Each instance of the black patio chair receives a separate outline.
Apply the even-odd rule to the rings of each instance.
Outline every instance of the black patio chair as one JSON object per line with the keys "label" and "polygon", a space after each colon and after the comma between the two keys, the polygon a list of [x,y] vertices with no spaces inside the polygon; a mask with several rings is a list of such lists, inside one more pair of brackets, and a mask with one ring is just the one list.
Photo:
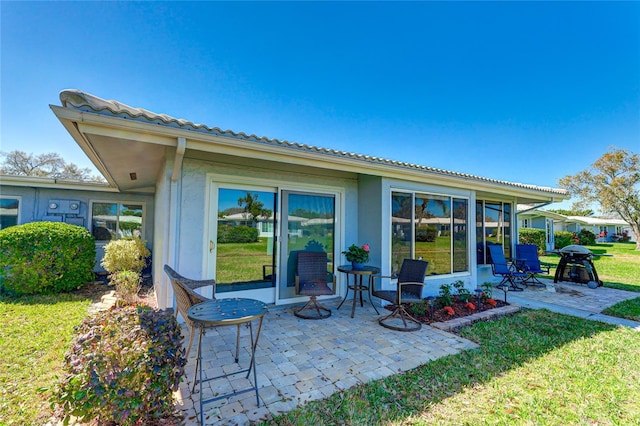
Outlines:
{"label": "black patio chair", "polygon": [[[335,276],[327,270],[328,260],[326,252],[314,252],[300,251],[297,256],[297,266],[295,280],[296,293],[300,295],[309,296],[309,301],[301,308],[294,309],[294,315],[304,319],[321,319],[331,317],[331,310],[317,302],[318,296],[335,294]],[[329,280],[329,274],[334,276]],[[328,284],[332,282],[332,289]]]}
{"label": "black patio chair", "polygon": [[549,274],[550,270],[550,265],[541,263],[538,256],[538,247],[534,244],[516,244],[516,257],[518,260],[518,266],[521,271],[527,274],[522,283],[528,286],[543,287],[547,286],[539,280],[536,274]]}
{"label": "black patio chair", "polygon": [[[391,314],[385,316],[378,319],[379,324],[387,328],[399,331],[415,331],[420,329],[422,324],[407,312],[406,305],[414,303],[420,303],[422,300],[422,291],[424,284],[424,280],[428,265],[428,261],[409,259],[405,259],[397,276],[373,276],[372,290],[371,295],[378,298],[389,302],[394,305],[394,309]],[[386,290],[376,287],[376,280],[383,278],[397,278],[396,289]],[[402,326],[395,326],[393,321],[398,319],[402,320]]]}
{"label": "black patio chair", "polygon": [[503,290],[522,291],[525,289],[518,285],[517,281],[522,282],[528,275],[524,272],[520,271],[517,267],[516,262],[511,261],[506,259],[504,254],[502,245],[498,244],[488,244],[488,249],[490,257],[493,275],[502,278],[501,282],[496,287]]}

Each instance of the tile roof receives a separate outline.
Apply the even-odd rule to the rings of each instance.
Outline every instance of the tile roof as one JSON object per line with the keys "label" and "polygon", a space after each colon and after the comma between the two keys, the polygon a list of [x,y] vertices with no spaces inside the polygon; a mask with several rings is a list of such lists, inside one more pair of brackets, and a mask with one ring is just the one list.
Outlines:
{"label": "tile roof", "polygon": [[165,114],[155,113],[142,108],[136,108],[114,100],[106,100],[76,89],[67,89],[60,92],[60,99],[63,107],[151,123],[210,134],[216,136],[229,137],[251,142],[261,143],[325,155],[353,159],[375,164],[380,164],[448,176],[544,192],[566,196],[568,191],[561,189],[499,180],[405,162],[338,150],[325,148],[283,140],[257,136],[253,134],[248,134],[195,123],[184,119],[178,119]]}

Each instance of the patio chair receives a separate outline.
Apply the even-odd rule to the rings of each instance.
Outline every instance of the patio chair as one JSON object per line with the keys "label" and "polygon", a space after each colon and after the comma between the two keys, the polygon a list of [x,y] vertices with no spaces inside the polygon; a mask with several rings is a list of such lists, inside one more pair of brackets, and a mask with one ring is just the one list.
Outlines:
{"label": "patio chair", "polygon": [[302,295],[310,297],[309,301],[301,308],[294,309],[294,315],[304,319],[321,319],[331,317],[331,310],[317,302],[318,296],[335,294],[335,275],[332,280],[333,286],[329,288],[329,274],[327,270],[328,261],[326,252],[312,252],[300,251],[297,256],[297,268],[295,278],[295,283],[296,293]]}
{"label": "patio chair", "polygon": [[[373,276],[372,292],[372,296],[387,301],[394,305],[394,309],[391,314],[385,316],[378,319],[379,324],[384,327],[398,331],[415,331],[421,329],[422,324],[407,312],[406,307],[407,304],[418,303],[422,301],[422,291],[424,284],[424,280],[428,265],[428,261],[409,259],[405,259],[397,276]],[[384,290],[380,288],[376,288],[376,280],[382,278],[397,278],[396,288],[391,290]],[[394,325],[394,320],[401,319],[403,326]]]}
{"label": "patio chair", "polygon": [[546,285],[537,278],[535,274],[549,274],[550,269],[550,265],[541,263],[538,256],[538,247],[534,244],[516,244],[516,257],[518,260],[518,267],[528,275],[523,281],[526,286],[546,287]]}
{"label": "patio chair", "polygon": [[[176,306],[174,312],[177,319],[179,313],[189,328],[189,341],[185,357],[187,360],[193,341],[196,324],[188,318],[188,311],[192,306],[215,299],[216,284],[214,279],[204,280],[195,280],[184,277],[165,264],[163,269],[170,279],[176,300]],[[213,299],[208,298],[194,291],[196,289],[209,286],[213,286]],[[240,323],[237,327],[236,349],[235,362],[239,361],[239,351]],[[196,383],[196,377],[194,372],[192,392],[194,391]],[[198,372],[198,364],[199,360],[196,360],[196,366],[195,371]]]}
{"label": "patio chair", "polygon": [[487,247],[489,252],[493,275],[502,278],[501,282],[496,287],[505,291],[507,290],[516,291],[522,291],[525,289],[517,284],[517,280],[521,281],[527,277],[527,273],[520,271],[517,267],[516,262],[507,259],[504,254],[502,245],[498,244],[489,244]]}

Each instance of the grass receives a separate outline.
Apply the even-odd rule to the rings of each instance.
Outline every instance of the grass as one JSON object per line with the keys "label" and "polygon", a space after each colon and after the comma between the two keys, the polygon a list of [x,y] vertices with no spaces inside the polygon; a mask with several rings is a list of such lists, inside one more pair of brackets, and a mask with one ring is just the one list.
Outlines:
{"label": "grass", "polygon": [[480,343],[480,348],[441,358],[408,372],[352,388],[266,421],[265,425],[347,424],[351,425],[438,424],[464,425],[483,424],[640,424],[640,407],[636,402],[640,396],[640,334],[632,330],[541,310],[525,312],[495,321],[478,323],[462,331],[462,336]]}
{"label": "grass", "polygon": [[15,298],[0,298],[0,386],[0,425],[31,425],[42,424],[52,415],[47,401],[50,395],[48,389],[55,384],[57,376],[61,374],[62,361],[73,337],[73,327],[79,324],[86,315],[90,301],[85,297],[69,294],[28,296]]}

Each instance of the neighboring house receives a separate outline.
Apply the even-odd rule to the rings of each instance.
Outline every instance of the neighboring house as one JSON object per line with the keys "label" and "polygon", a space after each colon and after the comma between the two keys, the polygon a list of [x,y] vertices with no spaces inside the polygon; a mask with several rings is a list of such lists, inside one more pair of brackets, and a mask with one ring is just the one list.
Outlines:
{"label": "neighboring house", "polygon": [[[302,250],[324,250],[328,253],[330,270],[347,262],[341,252],[351,244],[369,244],[371,248],[370,264],[379,265],[383,274],[396,273],[404,257],[422,258],[430,262],[424,294],[437,294],[440,284],[462,280],[470,289],[492,278],[485,251],[487,243],[502,243],[508,257],[517,239],[516,204],[544,205],[569,198],[565,190],[502,181],[402,162],[273,139],[202,125],[99,98],[76,90],[64,90],[60,95],[62,106],[51,106],[53,112],[117,193],[113,199],[141,193],[149,194],[144,209],[144,238],[153,242],[154,285],[159,306],[163,308],[173,305],[173,293],[161,266],[166,263],[190,278],[215,278],[224,297],[246,296],[277,304],[286,304],[305,300],[295,294],[294,278],[297,253]],[[218,243],[218,230],[233,231],[230,226],[220,227],[218,221],[242,222],[243,218],[223,217],[248,198],[259,201],[274,214],[267,220],[259,243]],[[337,293],[342,296],[346,290],[345,276],[337,275]]]}
{"label": "neighboring house", "polygon": [[546,250],[550,251],[553,250],[555,245],[554,232],[557,231],[555,223],[566,218],[565,216],[552,212],[528,206],[518,205],[518,224],[519,228],[528,228],[541,229],[545,230]]}
{"label": "neighboring house", "polygon": [[519,228],[529,228],[546,229],[547,250],[553,250],[554,244],[554,237],[553,235],[555,231],[565,231],[578,233],[584,229],[594,233],[596,237],[597,242],[606,242],[619,241],[625,235],[630,237],[630,241],[635,241],[631,226],[625,220],[577,216],[566,216],[553,212],[527,206],[518,205],[518,224]]}
{"label": "neighboring house", "polygon": [[64,222],[85,227],[96,237],[96,272],[104,271],[100,264],[104,253],[103,247],[113,238],[136,235],[149,242],[153,241],[154,225],[153,217],[154,205],[154,194],[132,191],[126,193],[104,184],[62,180],[50,178],[0,175],[0,219],[1,229],[14,225],[37,221],[45,221]]}
{"label": "neighboring house", "polygon": [[558,230],[574,232],[578,233],[583,229],[593,232],[596,236],[597,242],[608,242],[617,241],[621,239],[624,234],[630,237],[630,241],[636,241],[630,225],[625,221],[621,219],[614,219],[590,217],[578,216],[566,216],[563,220],[558,220],[557,225]]}

